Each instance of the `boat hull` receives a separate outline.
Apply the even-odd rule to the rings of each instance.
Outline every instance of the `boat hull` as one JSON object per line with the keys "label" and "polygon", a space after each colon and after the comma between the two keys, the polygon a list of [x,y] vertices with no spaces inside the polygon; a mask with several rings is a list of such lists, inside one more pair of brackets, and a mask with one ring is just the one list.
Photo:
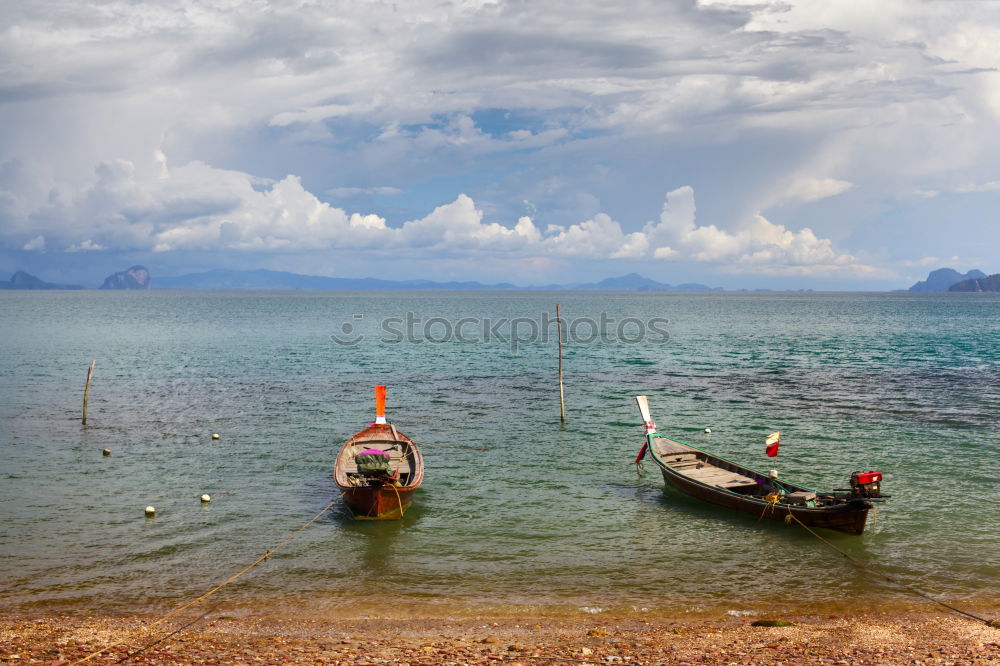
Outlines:
{"label": "boat hull", "polygon": [[661,470],[665,483],[682,493],[700,500],[763,519],[788,523],[798,522],[808,527],[829,529],[851,534],[863,534],[870,506],[863,502],[849,503],[831,507],[813,508],[770,503],[764,500],[742,496],[698,482],[660,465]]}
{"label": "boat hull", "polygon": [[410,506],[415,489],[395,488],[391,486],[384,486],[379,488],[366,487],[362,488],[342,488],[343,499],[355,519],[362,520],[400,520]]}

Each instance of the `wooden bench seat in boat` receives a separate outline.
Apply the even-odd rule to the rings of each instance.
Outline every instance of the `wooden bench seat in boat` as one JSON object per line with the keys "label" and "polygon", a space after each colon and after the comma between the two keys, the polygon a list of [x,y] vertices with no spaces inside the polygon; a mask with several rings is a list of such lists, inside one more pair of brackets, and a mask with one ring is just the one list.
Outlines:
{"label": "wooden bench seat in boat", "polygon": [[757,485],[754,479],[745,475],[709,465],[706,465],[700,469],[680,470],[684,474],[689,477],[707,484],[730,489],[745,486]]}
{"label": "wooden bench seat in boat", "polygon": [[[398,455],[390,456],[389,468],[391,472],[397,469],[397,465],[398,467],[400,475],[407,474],[410,472],[410,466],[408,460],[404,458],[402,460]],[[353,459],[352,460],[346,461],[343,466],[344,471],[349,474],[357,474],[357,466]]]}

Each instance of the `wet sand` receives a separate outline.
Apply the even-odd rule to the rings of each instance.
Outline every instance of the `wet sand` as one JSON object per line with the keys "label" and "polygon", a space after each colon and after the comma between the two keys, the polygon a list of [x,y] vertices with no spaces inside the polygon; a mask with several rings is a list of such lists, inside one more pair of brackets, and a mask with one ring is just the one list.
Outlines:
{"label": "wet sand", "polygon": [[[588,617],[518,616],[351,618],[275,617],[246,613],[234,617],[220,610],[197,620],[198,614],[175,618],[146,631],[144,627],[159,618],[152,616],[21,614],[0,616],[0,662],[70,664],[105,646],[117,644],[87,663],[190,664],[711,664],[1000,664],[1000,630],[960,616],[924,611],[871,612],[863,615],[813,615],[758,617],[649,617],[638,614]],[[792,626],[751,626],[760,619],[782,619]]]}

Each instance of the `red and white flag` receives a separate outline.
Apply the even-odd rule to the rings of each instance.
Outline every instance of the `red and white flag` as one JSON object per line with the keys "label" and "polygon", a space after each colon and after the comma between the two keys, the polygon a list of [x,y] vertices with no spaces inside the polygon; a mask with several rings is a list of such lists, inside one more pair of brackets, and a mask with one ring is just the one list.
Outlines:
{"label": "red and white flag", "polygon": [[780,442],[780,432],[774,432],[767,437],[765,441],[766,453],[767,457],[776,457],[778,454],[778,450]]}

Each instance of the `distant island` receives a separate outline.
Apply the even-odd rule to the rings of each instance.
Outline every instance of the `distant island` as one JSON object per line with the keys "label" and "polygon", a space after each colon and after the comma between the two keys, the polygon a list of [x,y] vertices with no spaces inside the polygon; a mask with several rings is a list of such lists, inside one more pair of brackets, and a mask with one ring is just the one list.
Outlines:
{"label": "distant island", "polygon": [[47,282],[22,270],[19,270],[14,273],[9,281],[0,281],[0,290],[77,290],[84,289],[82,285],[60,284]]}
{"label": "distant island", "polygon": [[977,269],[970,270],[964,275],[950,268],[941,268],[930,272],[926,280],[917,282],[908,289],[909,292],[946,292],[950,290],[952,286],[962,282],[977,279],[986,278],[986,274]]}
{"label": "distant island", "polygon": [[964,280],[950,286],[948,292],[1000,292],[1000,273],[985,277]]}
{"label": "distant island", "polygon": [[151,277],[148,269],[142,266],[136,265],[124,271],[117,272],[107,277],[99,288],[103,290],[126,290],[149,289]]}

